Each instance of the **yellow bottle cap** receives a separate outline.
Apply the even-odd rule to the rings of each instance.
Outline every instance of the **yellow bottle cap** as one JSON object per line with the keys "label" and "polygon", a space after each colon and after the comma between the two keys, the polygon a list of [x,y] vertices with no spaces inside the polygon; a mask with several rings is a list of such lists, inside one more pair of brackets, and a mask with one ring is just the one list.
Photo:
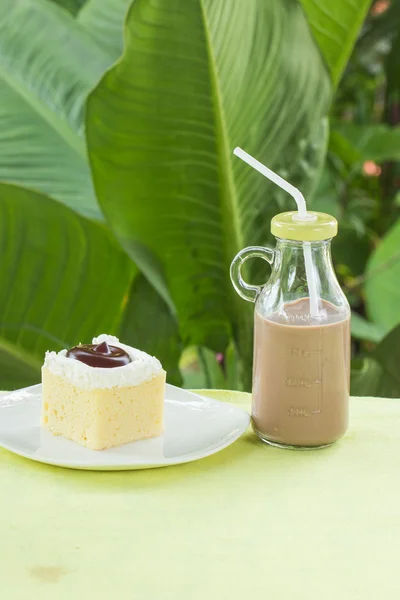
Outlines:
{"label": "yellow bottle cap", "polygon": [[299,219],[297,211],[291,211],[276,215],[271,222],[271,232],[275,237],[297,241],[319,241],[329,239],[333,237],[337,234],[338,226],[337,220],[331,215],[324,213],[308,211],[309,220],[303,220]]}

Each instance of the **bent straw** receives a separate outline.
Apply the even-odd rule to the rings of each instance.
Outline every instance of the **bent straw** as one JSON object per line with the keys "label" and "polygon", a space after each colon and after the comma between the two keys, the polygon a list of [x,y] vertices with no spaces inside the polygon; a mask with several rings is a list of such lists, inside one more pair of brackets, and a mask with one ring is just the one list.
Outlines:
{"label": "bent straw", "polygon": [[[294,199],[297,205],[298,213],[296,220],[301,221],[306,221],[315,220],[315,216],[307,213],[306,203],[304,197],[300,191],[281,177],[239,147],[236,147],[233,152],[238,157],[291,195]],[[311,316],[315,317],[319,316],[317,289],[311,250],[311,246],[309,242],[303,242],[303,250],[305,262],[306,276],[310,297],[310,312]]]}

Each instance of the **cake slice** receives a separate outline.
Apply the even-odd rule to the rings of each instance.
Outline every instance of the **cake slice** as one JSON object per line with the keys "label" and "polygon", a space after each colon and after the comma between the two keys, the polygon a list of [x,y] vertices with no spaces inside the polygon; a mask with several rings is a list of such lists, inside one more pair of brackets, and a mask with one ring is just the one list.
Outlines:
{"label": "cake slice", "polygon": [[91,449],[99,450],[120,445],[137,440],[160,435],[163,431],[163,417],[165,382],[166,374],[158,360],[143,352],[121,343],[117,338],[103,334],[93,340],[93,344],[59,352],[47,352],[42,370],[42,425],[56,435],[61,435]]}

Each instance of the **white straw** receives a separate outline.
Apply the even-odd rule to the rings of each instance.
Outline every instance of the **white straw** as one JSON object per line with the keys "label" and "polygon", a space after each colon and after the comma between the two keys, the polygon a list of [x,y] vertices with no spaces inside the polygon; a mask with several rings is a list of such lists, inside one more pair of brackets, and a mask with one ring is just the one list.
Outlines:
{"label": "white straw", "polygon": [[307,211],[305,199],[300,191],[277,174],[261,163],[239,147],[235,147],[233,153],[277,185],[286,191],[295,199],[298,209],[299,217],[306,218],[307,220]]}
{"label": "white straw", "polygon": [[319,316],[319,311],[317,289],[311,250],[311,244],[308,242],[303,242],[303,250],[305,262],[306,278],[309,290],[310,308],[310,313],[313,318]]}
{"label": "white straw", "polygon": [[[239,147],[234,148],[234,154],[291,195],[296,202],[298,210],[297,221],[308,220],[314,220],[313,216],[308,214],[304,197],[300,191]],[[317,289],[311,250],[311,246],[309,242],[303,242],[303,250],[305,262],[306,276],[310,298],[310,312],[311,316],[315,317],[319,316]]]}

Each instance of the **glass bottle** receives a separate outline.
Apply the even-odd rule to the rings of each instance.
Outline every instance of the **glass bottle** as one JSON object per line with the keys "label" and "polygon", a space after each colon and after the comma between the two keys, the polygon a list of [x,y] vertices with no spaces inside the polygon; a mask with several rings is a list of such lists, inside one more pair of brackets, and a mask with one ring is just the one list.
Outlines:
{"label": "glass bottle", "polygon": [[[278,214],[271,222],[271,231],[277,239],[275,249],[260,247],[249,247],[239,252],[231,264],[231,280],[238,294],[246,300],[255,302],[252,413],[253,429],[262,441],[281,447],[305,449],[328,446],[343,436],[348,426],[349,379],[350,369],[350,309],[346,298],[338,283],[332,264],[330,248],[331,240],[337,233],[337,220],[323,213],[309,213],[316,216],[316,220],[308,222],[293,220],[294,212]],[[271,264],[271,276],[264,286],[249,285],[244,281],[241,271],[243,263],[251,257],[261,257]],[[306,262],[307,251],[311,261]]]}

